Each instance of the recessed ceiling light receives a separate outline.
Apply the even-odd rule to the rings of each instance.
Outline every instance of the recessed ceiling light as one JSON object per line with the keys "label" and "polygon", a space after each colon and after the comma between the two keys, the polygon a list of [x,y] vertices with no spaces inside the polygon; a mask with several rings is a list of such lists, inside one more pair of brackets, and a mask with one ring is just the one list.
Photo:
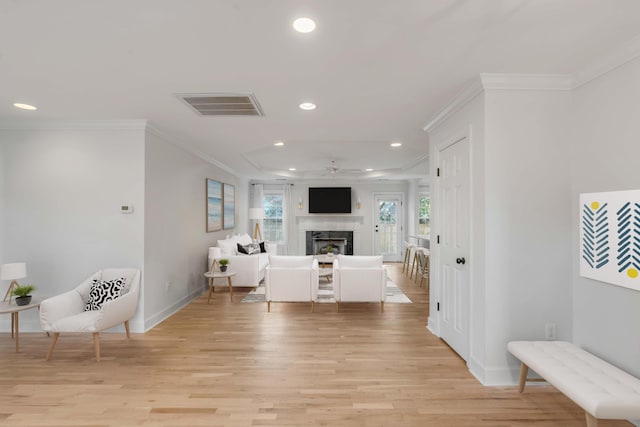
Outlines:
{"label": "recessed ceiling light", "polygon": [[311,32],[315,29],[316,25],[314,21],[309,18],[303,17],[297,19],[293,22],[293,26],[296,31],[303,33],[307,33]]}
{"label": "recessed ceiling light", "polygon": [[29,111],[37,110],[37,107],[36,107],[32,105],[21,103],[14,103],[13,105],[18,108],[26,110],[31,110]]}
{"label": "recessed ceiling light", "polygon": [[368,168],[364,170],[367,172],[370,172],[374,170],[372,168]]}
{"label": "recessed ceiling light", "polygon": [[290,171],[296,171],[296,168],[292,168],[294,167],[287,169]]}
{"label": "recessed ceiling light", "polygon": [[276,143],[275,141],[274,146],[278,146],[278,147],[286,145],[283,143],[285,142],[279,141],[277,142]]}
{"label": "recessed ceiling light", "polygon": [[394,142],[389,145],[392,147],[398,147],[402,146],[402,143],[400,142]]}
{"label": "recessed ceiling light", "polygon": [[299,105],[299,109],[300,108],[304,110],[313,110],[317,108],[316,104],[309,102],[304,102]]}

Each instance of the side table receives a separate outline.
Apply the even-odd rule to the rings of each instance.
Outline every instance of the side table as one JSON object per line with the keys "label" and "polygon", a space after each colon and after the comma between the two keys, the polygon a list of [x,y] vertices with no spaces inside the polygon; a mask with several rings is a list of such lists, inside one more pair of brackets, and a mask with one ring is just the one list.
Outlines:
{"label": "side table", "polygon": [[27,305],[20,306],[14,303],[10,304],[4,302],[0,302],[0,314],[11,313],[11,336],[13,339],[15,335],[16,345],[16,352],[19,352],[19,312],[35,308],[39,308],[39,302],[33,302]]}
{"label": "side table", "polygon": [[203,275],[209,279],[209,284],[208,305],[210,302],[211,295],[214,287],[214,279],[221,278],[226,278],[227,280],[230,296],[231,301],[233,301],[233,295],[232,282],[231,278],[237,273],[229,270],[225,272],[216,271],[203,273],[205,274]]}

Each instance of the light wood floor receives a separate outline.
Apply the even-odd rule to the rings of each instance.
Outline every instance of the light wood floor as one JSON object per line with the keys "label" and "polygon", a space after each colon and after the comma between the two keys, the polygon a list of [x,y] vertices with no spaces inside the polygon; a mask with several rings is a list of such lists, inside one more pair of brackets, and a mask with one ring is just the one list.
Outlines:
{"label": "light wood floor", "polygon": [[[147,334],[134,335],[129,342],[121,334],[102,334],[102,362],[95,363],[91,336],[61,336],[51,362],[44,361],[50,340],[43,334],[21,334],[21,351],[18,356],[8,334],[0,334],[0,425],[7,426],[303,426],[585,426],[584,412],[550,386],[531,386],[521,396],[514,387],[481,387],[454,352],[427,331],[427,292],[401,276],[399,264],[391,266],[392,277],[415,303],[411,304],[386,304],[382,315],[377,304],[344,305],[338,314],[334,304],[317,304],[313,314],[307,304],[273,304],[271,314],[266,312],[266,304],[240,304],[245,292],[238,291],[232,304],[226,290],[219,288],[209,306],[204,295]],[[627,422],[603,421],[601,427],[630,426]]]}

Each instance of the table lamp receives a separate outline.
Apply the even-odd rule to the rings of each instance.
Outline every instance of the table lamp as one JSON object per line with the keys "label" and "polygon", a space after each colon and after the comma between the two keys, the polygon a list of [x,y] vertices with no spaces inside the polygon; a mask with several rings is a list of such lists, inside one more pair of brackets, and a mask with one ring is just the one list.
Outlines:
{"label": "table lamp", "polygon": [[3,301],[6,301],[9,297],[9,305],[11,302],[11,298],[14,287],[18,286],[17,279],[21,279],[26,277],[26,263],[9,263],[7,264],[3,264],[0,268],[0,280],[11,280],[8,291],[6,293]]}
{"label": "table lamp", "polygon": [[260,221],[264,219],[265,215],[264,214],[264,209],[262,208],[250,208],[249,211],[249,219],[256,220],[256,221],[253,238],[256,240],[258,235],[260,236],[260,240],[262,240],[262,236],[259,225]]}

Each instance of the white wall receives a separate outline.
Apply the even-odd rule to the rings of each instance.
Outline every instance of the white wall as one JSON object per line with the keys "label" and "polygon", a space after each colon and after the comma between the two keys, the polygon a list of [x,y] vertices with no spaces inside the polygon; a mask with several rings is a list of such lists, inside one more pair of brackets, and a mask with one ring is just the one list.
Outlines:
{"label": "white wall", "polygon": [[203,275],[207,268],[207,249],[228,234],[235,234],[235,229],[206,233],[206,193],[205,180],[208,178],[235,185],[236,199],[241,202],[236,206],[236,229],[245,231],[240,225],[238,213],[246,209],[246,186],[240,186],[234,176],[182,149],[175,145],[167,137],[149,129],[146,134],[145,151],[145,252],[144,256],[145,274],[145,329],[149,329],[200,295],[207,284]]}
{"label": "white wall", "polygon": [[[4,169],[0,171],[4,180],[2,204],[3,263],[26,261],[28,277],[20,282],[36,285],[35,298],[41,299],[72,289],[97,270],[107,267],[126,267],[143,268],[144,176],[144,123],[135,122],[126,124],[85,126],[73,130],[71,125],[65,126],[16,129],[0,129],[0,140]],[[21,315],[21,331],[41,331],[37,311],[31,310]],[[142,320],[138,313],[131,323],[132,331],[142,331]],[[121,214],[120,209],[121,204],[134,204],[134,214]],[[9,330],[8,316],[2,316],[0,326],[4,332]]]}
{"label": "white wall", "polygon": [[634,375],[640,378],[640,292],[585,278],[579,277],[579,245],[578,241],[579,219],[578,197],[580,193],[640,189],[640,172],[638,160],[640,156],[640,82],[640,58],[632,61],[574,90],[573,111],[572,190],[571,194],[572,208],[570,215],[573,234],[571,249],[573,258],[574,342]]}
{"label": "white wall", "polygon": [[485,300],[486,306],[486,351],[484,384],[502,384],[516,382],[519,362],[505,351],[508,341],[520,339],[545,340],[545,324],[556,324],[558,339],[571,341],[572,334],[571,254],[569,244],[571,237],[571,216],[569,158],[570,153],[566,138],[570,92],[553,90],[485,90],[485,146],[486,290]]}

